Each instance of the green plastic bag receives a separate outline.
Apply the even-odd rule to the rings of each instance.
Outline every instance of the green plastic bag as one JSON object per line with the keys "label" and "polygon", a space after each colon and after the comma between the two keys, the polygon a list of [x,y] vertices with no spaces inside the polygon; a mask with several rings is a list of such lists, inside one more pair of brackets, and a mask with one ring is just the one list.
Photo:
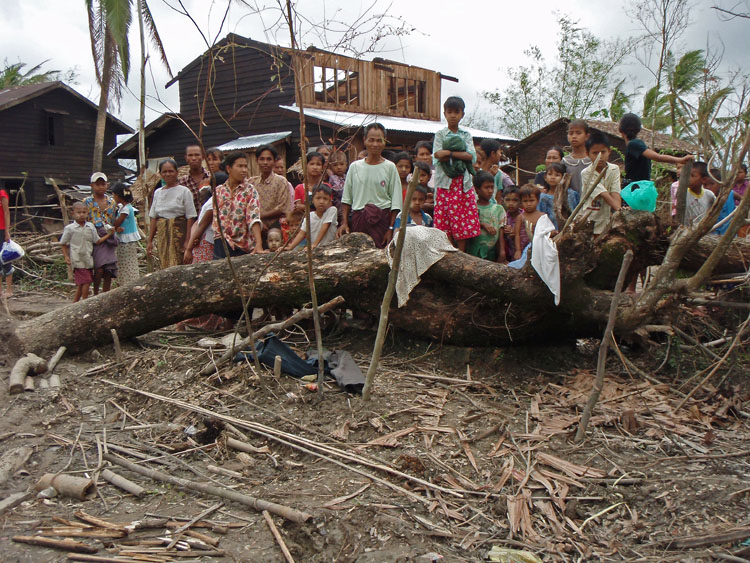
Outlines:
{"label": "green plastic bag", "polygon": [[621,194],[622,199],[633,209],[655,212],[658,193],[655,184],[651,181],[637,181],[629,184],[622,189]]}

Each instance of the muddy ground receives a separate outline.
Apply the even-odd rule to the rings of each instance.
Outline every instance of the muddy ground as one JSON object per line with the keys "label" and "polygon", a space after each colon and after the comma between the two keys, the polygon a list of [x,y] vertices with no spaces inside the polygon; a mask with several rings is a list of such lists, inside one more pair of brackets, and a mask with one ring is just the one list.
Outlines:
{"label": "muddy ground", "polygon": [[[410,340],[407,335],[390,332],[371,403],[327,385],[322,399],[294,379],[264,371],[259,380],[248,364],[228,366],[209,379],[196,374],[213,353],[196,347],[203,334],[180,334],[166,330],[123,343],[124,361],[115,364],[113,346],[103,346],[84,355],[63,358],[56,371],[62,378],[62,388],[8,396],[7,385],[0,385],[0,449],[31,446],[34,452],[23,469],[1,487],[0,498],[30,487],[46,472],[96,476],[101,449],[115,450],[128,460],[181,477],[228,488],[312,514],[301,525],[273,517],[295,561],[482,561],[494,546],[525,550],[545,561],[705,561],[750,559],[748,508],[750,504],[747,389],[748,353],[741,343],[706,385],[678,411],[680,385],[685,393],[699,382],[690,378],[716,361],[675,337],[644,349],[621,348],[621,353],[657,380],[651,383],[626,370],[615,352],[609,356],[608,379],[584,443],[571,441],[593,380],[598,341],[509,349],[462,349]],[[139,500],[100,480],[97,496],[85,502],[61,497],[31,498],[1,515],[0,552],[3,561],[64,562],[65,552],[11,542],[11,536],[30,535],[55,524],[53,517],[74,521],[77,509],[112,522],[128,522],[155,514],[190,519],[217,502],[215,498],[151,480],[118,467],[111,468],[143,486],[148,492]],[[206,519],[236,524],[226,535],[201,530],[217,538],[227,561],[285,561],[261,513],[229,501]],[[235,426],[258,451],[242,456],[225,445],[227,433],[205,436],[205,414],[113,386],[112,382],[233,417]],[[365,372],[375,333],[335,324],[326,330],[325,347],[350,351]],[[23,290],[9,302],[15,318],[29,318],[65,303],[62,294]],[[242,425],[244,420],[334,448],[333,462],[292,448]],[[719,330],[707,314],[683,311],[683,320],[703,342]],[[299,328],[282,336],[300,353],[309,346],[306,334]],[[110,557],[117,553],[118,542],[83,540]],[[683,540],[728,531],[743,539],[726,540]],[[1,371],[4,382],[15,358],[6,357]],[[164,529],[145,531],[136,537],[163,537]],[[214,473],[211,466],[236,472],[231,477]],[[729,344],[711,349],[721,357]]]}

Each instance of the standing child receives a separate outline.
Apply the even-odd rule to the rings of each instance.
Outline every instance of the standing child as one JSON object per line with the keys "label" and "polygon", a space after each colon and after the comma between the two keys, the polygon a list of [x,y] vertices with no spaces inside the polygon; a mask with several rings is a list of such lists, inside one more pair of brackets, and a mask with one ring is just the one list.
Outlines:
{"label": "standing child", "polygon": [[132,205],[133,197],[131,190],[122,183],[118,183],[112,189],[113,197],[118,207],[117,215],[114,224],[118,244],[116,250],[119,275],[118,280],[119,285],[137,282],[140,277],[137,254],[141,237],[138,231],[135,215],[135,211]]}
{"label": "standing child", "polygon": [[523,249],[529,242],[525,229],[516,229],[516,223],[523,223],[523,211],[521,207],[521,202],[519,190],[518,186],[510,186],[504,190],[503,196],[506,213],[506,223],[503,228],[504,242],[507,260],[514,260],[520,258]]}
{"label": "standing child", "polygon": [[708,169],[705,162],[698,161],[693,164],[688,186],[685,216],[685,224],[689,226],[695,226],[702,220],[715,201],[716,197],[711,191],[704,189],[703,185],[709,178]]}
{"label": "standing child", "polygon": [[524,247],[520,243],[520,237],[521,231],[525,231],[527,240],[532,240],[537,221],[545,214],[538,210],[541,189],[537,186],[532,184],[525,184],[519,191],[523,213],[521,220],[516,221],[514,225],[514,237],[517,241],[516,252],[514,258],[516,260],[521,259]]}
{"label": "standing child", "polygon": [[[91,187],[92,195],[83,200],[88,210],[87,220],[93,224],[101,238],[109,230],[104,227],[113,225],[116,212],[116,205],[113,198],[105,194],[109,186],[107,176],[101,172],[94,172],[91,177]],[[110,291],[112,278],[117,276],[116,239],[109,238],[106,245],[97,245],[94,250],[94,269],[93,290],[95,296],[99,293],[100,284],[102,284],[102,292]]]}
{"label": "standing child", "polygon": [[485,171],[481,171],[475,177],[474,184],[478,199],[478,212],[481,231],[480,235],[470,240],[467,247],[467,252],[472,255],[487,260],[501,262],[505,261],[505,245],[504,236],[500,236],[506,221],[506,210],[494,200],[496,187],[493,175]]}
{"label": "standing child", "polygon": [[619,131],[625,138],[627,142],[625,157],[625,184],[651,179],[651,161],[681,165],[692,159],[692,155],[681,157],[660,154],[653,150],[648,148],[643,140],[636,138],[642,127],[640,118],[632,113],[625,113],[619,123]]}
{"label": "standing child", "polygon": [[419,185],[423,187],[426,193],[425,200],[422,206],[422,210],[426,213],[432,215],[434,208],[434,189],[429,184],[432,178],[432,171],[429,165],[422,161],[416,161],[414,165],[414,172],[419,175],[418,179]]}
{"label": "standing child", "polygon": [[306,177],[303,183],[297,185],[294,194],[294,208],[305,209],[305,198],[312,195],[314,189],[322,180],[325,167],[325,157],[318,152],[311,152],[307,154]]}
{"label": "standing child", "polygon": [[[0,204],[2,208],[0,215],[0,245],[10,241],[10,222],[9,197],[7,193],[4,189],[0,189]],[[11,297],[13,293],[12,286],[12,277],[14,269],[12,264],[1,264],[2,275],[5,279],[6,287],[5,293],[6,297]],[[3,288],[0,285],[0,293]]]}
{"label": "standing child", "polygon": [[592,163],[587,154],[585,143],[589,136],[589,128],[587,122],[581,119],[574,119],[569,123],[567,134],[568,141],[571,147],[571,153],[563,157],[562,161],[565,166],[566,170],[571,176],[569,187],[580,194],[581,192],[581,171]]}
{"label": "standing child", "polygon": [[[559,226],[554,206],[554,199],[558,189],[563,189],[562,185],[565,173],[565,166],[560,162],[553,162],[548,164],[544,178],[546,189],[542,191],[540,198],[539,210],[547,214],[557,230]],[[577,206],[580,198],[580,194],[571,188],[568,188],[567,199],[567,204],[571,211]]]}
{"label": "standing child", "polygon": [[[420,184],[415,189],[412,195],[406,225],[407,227],[417,225],[429,227],[433,227],[433,221],[431,216],[423,211],[423,206],[427,192],[427,188]],[[396,236],[401,225],[403,211],[398,213],[394,223],[394,237]]]}
{"label": "standing child", "polygon": [[465,113],[465,103],[461,98],[452,96],[448,98],[444,104],[444,113],[448,126],[437,132],[433,143],[434,153],[433,157],[436,166],[435,179],[436,194],[434,214],[435,227],[447,233],[449,237],[459,250],[466,251],[467,240],[480,235],[480,230],[476,200],[472,179],[473,164],[476,160],[476,152],[471,134],[466,130],[458,126]]}
{"label": "standing child", "polygon": [[348,157],[344,151],[338,150],[331,155],[329,162],[329,168],[330,172],[328,182],[332,189],[332,202],[339,214],[339,223],[340,221],[341,198],[342,198],[348,164]]}
{"label": "standing child", "polygon": [[[366,126],[364,142],[367,149],[367,157],[352,163],[347,174],[342,201],[342,223],[338,230],[338,236],[351,232],[363,232],[371,236],[377,248],[384,248],[392,238],[392,227],[396,216],[402,207],[402,196],[399,177],[395,164],[385,159],[382,155],[386,142],[386,130],[380,123],[372,123]],[[351,229],[349,215],[351,210]]]}
{"label": "standing child", "polygon": [[503,192],[504,188],[513,184],[512,179],[499,168],[499,163],[503,156],[501,143],[496,139],[486,139],[481,142],[480,147],[485,156],[480,169],[492,174],[494,178],[495,190],[494,198],[499,205],[503,200]]}
{"label": "standing child", "polygon": [[402,202],[404,199],[408,185],[408,181],[413,173],[414,167],[411,157],[407,152],[403,151],[396,154],[393,161],[396,165],[401,184],[402,192]]}
{"label": "standing child", "polygon": [[581,172],[582,184],[582,195],[587,191],[601,172],[607,169],[601,181],[587,199],[585,205],[594,209],[588,219],[594,223],[593,234],[600,234],[606,230],[610,221],[612,210],[617,211],[621,208],[622,202],[620,194],[621,190],[620,167],[608,162],[610,151],[610,142],[608,137],[602,133],[594,133],[587,138],[586,145],[587,152],[592,164],[599,156],[599,162],[596,168],[591,164]]}
{"label": "standing child", "polygon": [[324,245],[334,241],[336,237],[337,221],[337,212],[336,208],[332,206],[332,189],[326,184],[321,184],[314,189],[312,200],[312,205],[314,210],[310,215],[310,227],[308,230],[306,220],[303,220],[300,230],[294,239],[284,247],[294,248],[303,240],[307,238],[308,242],[312,240],[312,248],[314,249],[320,245]]}
{"label": "standing child", "polygon": [[94,246],[102,244],[113,235],[115,229],[111,229],[103,238],[99,236],[93,224],[86,219],[90,209],[84,203],[77,201],[72,207],[73,222],[65,226],[63,233],[60,240],[62,252],[66,263],[73,267],[74,279],[76,287],[75,302],[88,297],[90,285],[93,281],[94,260],[93,256]]}
{"label": "standing child", "polygon": [[215,240],[213,228],[213,206],[212,195],[210,186],[205,186],[199,190],[199,199],[201,203],[201,208],[199,212],[198,217],[191,227],[183,258],[183,264],[197,263],[210,261],[214,259],[214,240]]}

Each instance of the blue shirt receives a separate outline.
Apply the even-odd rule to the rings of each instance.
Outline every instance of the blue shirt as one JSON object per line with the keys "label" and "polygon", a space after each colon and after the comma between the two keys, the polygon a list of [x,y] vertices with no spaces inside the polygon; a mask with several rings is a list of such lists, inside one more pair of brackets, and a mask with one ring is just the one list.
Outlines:
{"label": "blue shirt", "polygon": [[[421,211],[423,226],[429,227],[433,227],[433,220],[431,216],[423,211]],[[394,230],[400,228],[401,218],[401,213],[400,211],[394,222],[393,228]],[[410,211],[407,217],[407,227],[412,226],[418,226],[414,222],[411,216]]]}
{"label": "blue shirt", "polygon": [[[735,207],[734,199],[732,191],[729,195],[722,209],[718,218],[717,222],[719,222],[725,218],[734,211]],[[728,229],[731,221],[727,221],[726,223],[714,231],[717,235],[723,235]]]}
{"label": "blue shirt", "polygon": [[120,226],[124,231],[120,233],[116,233],[116,237],[120,243],[135,242],[141,240],[140,234],[138,232],[134,210],[131,204],[127,204],[119,208],[116,216],[127,215],[124,221]]}

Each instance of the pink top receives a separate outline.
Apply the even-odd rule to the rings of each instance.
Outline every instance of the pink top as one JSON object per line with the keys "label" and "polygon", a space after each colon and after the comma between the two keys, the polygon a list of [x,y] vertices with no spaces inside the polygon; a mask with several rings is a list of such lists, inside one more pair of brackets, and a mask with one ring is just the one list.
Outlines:
{"label": "pink top", "polygon": [[747,190],[748,186],[748,181],[747,179],[742,182],[737,184],[733,187],[733,191],[741,198],[743,197]]}

